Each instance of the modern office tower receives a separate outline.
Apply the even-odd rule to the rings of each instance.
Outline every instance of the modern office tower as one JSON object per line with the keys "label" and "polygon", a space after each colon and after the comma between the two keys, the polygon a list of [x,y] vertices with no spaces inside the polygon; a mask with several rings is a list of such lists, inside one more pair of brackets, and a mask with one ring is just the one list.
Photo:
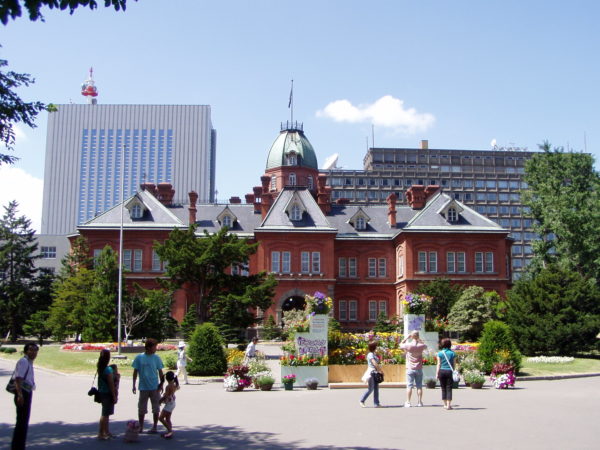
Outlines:
{"label": "modern office tower", "polygon": [[[144,182],[172,184],[177,196],[193,190],[197,192],[201,201],[210,202],[214,201],[215,181],[216,132],[212,126],[210,105],[103,105],[96,102],[97,90],[91,75],[82,85],[82,94],[88,98],[89,104],[71,104],[57,105],[57,111],[49,113],[46,147],[41,235],[65,235],[76,231],[77,225],[82,224],[117,204],[121,197],[121,182],[124,186],[124,197],[128,199]],[[185,202],[185,198],[175,197],[174,202]]]}
{"label": "modern office tower", "polygon": [[396,193],[399,203],[406,204],[405,191],[412,185],[440,185],[445,192],[511,231],[511,236],[515,242],[512,248],[512,269],[516,278],[532,257],[531,241],[538,238],[532,230],[532,220],[527,217],[527,208],[522,206],[520,191],[528,187],[523,178],[525,162],[535,153],[516,149],[468,150],[430,149],[427,141],[421,141],[421,148],[370,148],[364,157],[364,170],[347,170],[333,169],[322,171],[328,178],[327,184],[332,187],[332,199],[344,199],[351,203],[384,203],[387,196],[392,192]]}

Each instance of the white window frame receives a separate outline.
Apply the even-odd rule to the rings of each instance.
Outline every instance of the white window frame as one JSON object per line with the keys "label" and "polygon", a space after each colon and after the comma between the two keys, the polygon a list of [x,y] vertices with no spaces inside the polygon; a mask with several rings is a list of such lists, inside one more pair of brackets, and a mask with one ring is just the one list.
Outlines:
{"label": "white window frame", "polygon": [[141,249],[134,249],[133,252],[133,272],[141,272],[142,270],[143,256],[143,250]]}
{"label": "white window frame", "polygon": [[293,221],[298,221],[302,219],[302,211],[299,205],[297,204],[293,204],[291,209],[290,212],[290,220]]}
{"label": "white window frame", "polygon": [[373,278],[377,277],[377,258],[368,258],[368,277]]}
{"label": "white window frame", "polygon": [[278,251],[272,251],[271,254],[271,272],[274,273],[280,273],[281,265],[281,253]]}
{"label": "white window frame", "polygon": [[281,252],[281,272],[284,273],[289,274],[291,271],[291,253],[288,251],[285,251]]}
{"label": "white window frame", "polygon": [[223,227],[226,227],[231,228],[232,223],[232,219],[231,216],[227,215],[226,215],[224,216],[223,217],[223,224],[222,222]]}
{"label": "white window frame", "polygon": [[311,255],[311,269],[312,273],[316,274],[320,274],[321,272],[320,256],[320,252],[312,252]]}
{"label": "white window frame", "polygon": [[347,321],[348,319],[348,308],[347,301],[345,300],[340,300],[338,303],[338,311],[339,309],[338,315],[338,319],[341,321]]}
{"label": "white window frame", "polygon": [[142,208],[140,204],[137,203],[133,205],[131,209],[131,217],[134,219],[138,219],[142,218],[143,212]]}
{"label": "white window frame", "polygon": [[348,305],[348,320],[351,321],[357,321],[358,319],[358,301],[356,300],[349,300]]}
{"label": "white window frame", "polygon": [[379,300],[378,305],[379,305],[378,314],[379,315],[381,315],[381,313],[384,313],[386,317],[388,316],[387,307],[387,301],[385,300]]}
{"label": "white window frame", "polygon": [[272,175],[271,177],[270,184],[270,189],[271,191],[275,191],[277,186],[276,183],[277,178],[276,175]]}
{"label": "white window frame", "polygon": [[345,257],[342,257],[338,258],[338,276],[341,278],[346,278],[347,276],[347,260]]}
{"label": "white window frame", "polygon": [[289,176],[289,185],[291,186],[295,186],[296,184],[296,174],[294,173],[290,173]]}
{"label": "white window frame", "polygon": [[484,268],[485,272],[489,273],[493,273],[494,271],[494,253],[492,252],[486,252],[485,255],[485,266]]}
{"label": "white window frame", "polygon": [[484,265],[483,252],[475,252],[475,272],[478,273],[483,273],[484,271]]}
{"label": "white window frame", "polygon": [[373,322],[377,320],[377,310],[378,304],[377,300],[369,300],[368,305],[368,316],[369,316],[368,320]]}
{"label": "white window frame", "polygon": [[356,219],[356,221],[355,225],[357,230],[365,230],[366,228],[366,222],[365,218],[361,216]]}
{"label": "white window frame", "polygon": [[450,273],[456,273],[456,253],[454,252],[447,252],[447,272]]}
{"label": "white window frame", "polygon": [[287,155],[287,165],[290,166],[296,166],[297,164],[297,155],[294,153],[292,153]]}
{"label": "white window frame", "polygon": [[466,271],[466,256],[465,252],[456,252],[457,262],[457,272],[460,273],[465,273]]}
{"label": "white window frame", "polygon": [[162,267],[162,261],[161,261],[159,256],[156,251],[156,250],[152,249],[152,269],[150,269],[154,272],[160,272],[163,270]]}
{"label": "white window frame", "polygon": [[382,278],[386,278],[387,276],[387,262],[386,258],[379,258],[378,261],[378,277]]}
{"label": "white window frame", "polygon": [[428,268],[427,259],[427,252],[423,251],[419,251],[418,254],[418,272],[422,273],[426,273]]}
{"label": "white window frame", "polygon": [[450,222],[456,222],[458,219],[458,214],[456,209],[452,207],[447,210],[447,220]]}
{"label": "white window frame", "polygon": [[301,252],[301,273],[310,273],[310,253],[306,251],[302,251],[304,252]]}
{"label": "white window frame", "polygon": [[428,272],[431,273],[437,273],[438,271],[437,258],[437,252],[435,251],[430,251],[428,255],[429,259],[428,264]]}
{"label": "white window frame", "polygon": [[56,259],[56,247],[54,246],[42,246],[41,249],[40,254],[41,252],[42,259]]}
{"label": "white window frame", "polygon": [[312,175],[309,175],[307,178],[307,182],[308,188],[309,190],[313,190],[314,187],[314,183]]}
{"label": "white window frame", "polygon": [[348,276],[349,278],[353,278],[357,277],[357,258],[355,257],[350,257],[352,258],[348,258]]}

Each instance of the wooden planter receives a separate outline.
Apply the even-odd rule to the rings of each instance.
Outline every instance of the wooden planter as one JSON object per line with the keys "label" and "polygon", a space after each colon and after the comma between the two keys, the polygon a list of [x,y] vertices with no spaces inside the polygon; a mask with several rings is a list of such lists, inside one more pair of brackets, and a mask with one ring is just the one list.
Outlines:
{"label": "wooden planter", "polygon": [[478,382],[476,383],[470,383],[470,387],[473,389],[481,389],[484,383],[482,382]]}
{"label": "wooden planter", "polygon": [[[329,383],[362,383],[361,379],[367,368],[367,364],[363,365],[329,365]],[[383,367],[385,382],[406,382],[406,372],[405,365],[384,365]]]}

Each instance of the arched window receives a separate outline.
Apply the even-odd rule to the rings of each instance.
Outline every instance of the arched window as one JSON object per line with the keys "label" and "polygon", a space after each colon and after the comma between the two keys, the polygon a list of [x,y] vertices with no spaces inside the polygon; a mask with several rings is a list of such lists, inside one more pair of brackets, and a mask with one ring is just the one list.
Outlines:
{"label": "arched window", "polygon": [[138,219],[142,217],[142,207],[138,204],[134,204],[131,210],[131,217],[134,219]]}
{"label": "arched window", "polygon": [[271,176],[270,189],[271,191],[275,191],[276,189],[276,181],[277,177],[274,175]]}
{"label": "arched window", "polygon": [[289,153],[287,157],[287,165],[292,166],[296,166],[297,164],[297,155],[294,153]]}
{"label": "arched window", "polygon": [[310,174],[307,178],[307,181],[308,189],[311,190],[314,188],[313,178]]}
{"label": "arched window", "polygon": [[295,186],[296,184],[296,174],[294,173],[290,173],[289,176],[289,185],[291,186]]}
{"label": "arched window", "polygon": [[299,206],[295,204],[292,206],[290,220],[294,221],[298,221],[302,219],[302,212]]}
{"label": "arched window", "polygon": [[456,209],[454,208],[449,208],[447,212],[447,220],[450,222],[454,222],[458,221],[458,214]]}

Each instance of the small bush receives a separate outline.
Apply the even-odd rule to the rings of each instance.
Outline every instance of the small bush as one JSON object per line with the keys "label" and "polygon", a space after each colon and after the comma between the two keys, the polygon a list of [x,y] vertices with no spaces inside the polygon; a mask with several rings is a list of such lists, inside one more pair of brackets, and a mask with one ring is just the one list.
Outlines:
{"label": "small bush", "polygon": [[489,321],[484,327],[477,354],[483,363],[483,369],[486,373],[490,373],[495,363],[504,363],[513,365],[516,371],[520,370],[522,357],[516,346],[509,326],[502,322],[496,321]]}
{"label": "small bush", "polygon": [[222,375],[227,369],[227,362],[222,338],[217,327],[211,323],[206,323],[197,326],[190,340],[189,349],[189,355],[192,360],[188,364],[187,368],[191,375]]}
{"label": "small bush", "polygon": [[273,385],[275,382],[275,378],[269,375],[265,375],[261,376],[256,379],[256,383],[260,386],[267,385]]}
{"label": "small bush", "polygon": [[269,315],[265,321],[263,327],[263,338],[266,340],[273,340],[279,338],[281,334],[281,329],[277,325],[273,316]]}
{"label": "small bush", "polygon": [[226,350],[226,358],[228,366],[235,366],[243,364],[245,356],[245,355],[244,351],[242,351],[236,348],[229,348],[227,349]]}
{"label": "small bush", "polygon": [[177,368],[177,357],[174,353],[170,353],[162,357],[163,362],[164,366],[170,370],[176,370]]}
{"label": "small bush", "polygon": [[6,353],[11,354],[16,352],[17,350],[16,348],[12,347],[0,347],[0,351]]}

